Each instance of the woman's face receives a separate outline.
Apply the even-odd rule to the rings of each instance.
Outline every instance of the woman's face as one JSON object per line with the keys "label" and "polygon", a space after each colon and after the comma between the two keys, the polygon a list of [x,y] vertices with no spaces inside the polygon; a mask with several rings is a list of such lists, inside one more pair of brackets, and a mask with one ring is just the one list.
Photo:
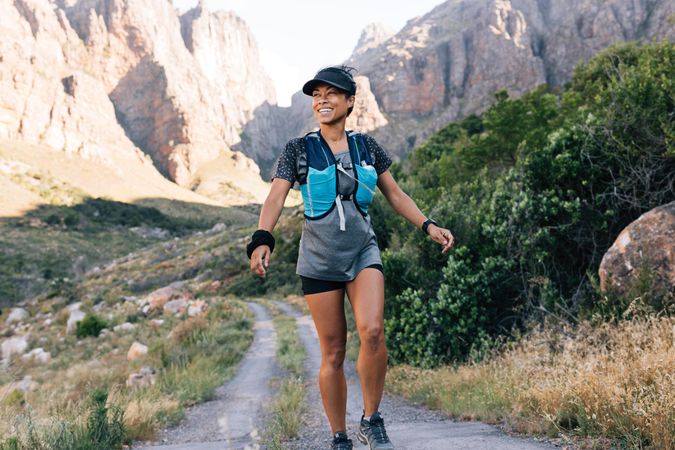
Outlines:
{"label": "woman's face", "polygon": [[319,84],[314,88],[312,96],[313,100],[312,105],[314,114],[320,124],[324,124],[329,125],[337,123],[346,119],[349,108],[354,106],[354,97],[328,84]]}

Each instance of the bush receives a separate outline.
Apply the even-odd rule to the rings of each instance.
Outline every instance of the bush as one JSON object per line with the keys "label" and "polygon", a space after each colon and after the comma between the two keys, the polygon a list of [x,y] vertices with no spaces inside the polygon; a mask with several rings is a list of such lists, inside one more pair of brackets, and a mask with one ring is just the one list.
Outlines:
{"label": "bush", "polygon": [[[675,108],[675,45],[667,42],[643,46],[624,44],[610,48],[576,70],[571,84],[559,96],[541,87],[515,100],[502,91],[497,94],[495,103],[481,118],[449,125],[416,149],[402,166],[401,185],[426,213],[453,231],[457,244],[448,257],[441,256],[437,245],[413,230],[378,198],[374,205],[374,226],[383,251],[387,298],[386,321],[391,361],[428,366],[465,358],[476,343],[549,316],[575,320],[599,310],[622,316],[630,300],[611,307],[601,301],[591,282],[602,257],[623,228],[646,211],[672,200],[675,187],[675,121],[671,113]],[[648,303],[655,308],[667,302],[652,295]]]}
{"label": "bush", "polygon": [[76,334],[77,338],[82,338],[90,336],[94,337],[98,337],[101,331],[108,326],[107,322],[103,319],[94,314],[89,313],[80,321],[76,325]]}

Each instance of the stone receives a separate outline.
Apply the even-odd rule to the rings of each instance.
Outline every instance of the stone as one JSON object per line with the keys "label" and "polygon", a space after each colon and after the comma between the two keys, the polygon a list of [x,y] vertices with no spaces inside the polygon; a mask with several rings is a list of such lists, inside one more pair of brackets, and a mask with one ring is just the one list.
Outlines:
{"label": "stone", "polygon": [[25,352],[28,347],[28,342],[30,337],[27,333],[26,335],[15,336],[5,339],[0,346],[2,353],[3,363],[6,367],[8,365],[13,355],[21,355]]}
{"label": "stone", "polygon": [[160,327],[164,324],[165,321],[162,319],[151,319],[149,322],[150,327],[151,327],[154,329],[156,329]]}
{"label": "stone", "polygon": [[197,300],[190,302],[188,309],[188,316],[190,317],[194,317],[200,315],[206,311],[206,307],[207,307],[206,303],[202,300]]}
{"label": "stone", "polygon": [[9,324],[17,322],[21,322],[27,319],[29,315],[28,311],[23,308],[18,307],[16,308],[12,308],[5,322],[7,324]]}
{"label": "stone", "polygon": [[30,362],[42,365],[49,363],[51,360],[51,356],[50,352],[46,352],[43,348],[36,348],[21,356],[22,361],[30,363]]}
{"label": "stone", "polygon": [[642,272],[647,270],[652,283],[652,291],[660,293],[675,293],[675,201],[666,204],[653,209],[645,213],[625,228],[619,235],[603,257],[598,271],[601,290],[605,291],[611,288],[620,295],[626,295]]}
{"label": "stone", "polygon": [[156,381],[156,369],[146,366],[141,368],[139,372],[133,373],[130,374],[126,382],[126,385],[133,388],[154,385]]}
{"label": "stone", "polygon": [[178,299],[182,299],[189,295],[189,294],[182,290],[178,287],[170,285],[156,290],[152,292],[142,299],[138,300],[141,305],[148,305],[149,307],[147,312],[162,310],[166,303],[172,300]]}
{"label": "stone", "polygon": [[21,392],[31,392],[36,390],[39,386],[38,382],[33,381],[31,375],[26,375],[22,380],[14,382],[9,383],[5,385],[0,388],[0,402],[8,395],[17,390]]}
{"label": "stone", "polygon": [[133,227],[128,230],[146,239],[152,239],[165,240],[171,237],[171,233],[167,230],[161,228],[155,227]]}
{"label": "stone", "polygon": [[166,303],[163,308],[165,312],[172,314],[182,314],[188,307],[188,301],[182,297],[178,299],[172,300]]}
{"label": "stone", "polygon": [[210,234],[216,234],[225,231],[227,228],[225,224],[223,223],[217,223],[210,229],[205,233]]}
{"label": "stone", "polygon": [[145,345],[138,342],[134,342],[130,347],[127,354],[127,360],[132,361],[142,357],[148,353],[148,347]]}
{"label": "stone", "polygon": [[128,332],[133,331],[136,327],[136,325],[128,322],[126,322],[115,326],[113,329],[114,332]]}
{"label": "stone", "polygon": [[76,308],[69,308],[70,312],[69,317],[67,321],[66,330],[67,333],[71,333],[75,331],[77,327],[77,323],[83,320],[86,315],[83,311],[79,309],[79,302]]}

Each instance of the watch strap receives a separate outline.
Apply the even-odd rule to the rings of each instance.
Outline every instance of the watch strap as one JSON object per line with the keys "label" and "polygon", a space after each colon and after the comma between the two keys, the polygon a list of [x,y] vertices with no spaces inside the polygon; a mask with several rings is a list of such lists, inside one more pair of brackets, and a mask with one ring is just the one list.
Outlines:
{"label": "watch strap", "polygon": [[428,218],[422,225],[421,230],[426,234],[428,234],[428,226],[432,224],[434,225],[438,225],[437,224],[433,219]]}

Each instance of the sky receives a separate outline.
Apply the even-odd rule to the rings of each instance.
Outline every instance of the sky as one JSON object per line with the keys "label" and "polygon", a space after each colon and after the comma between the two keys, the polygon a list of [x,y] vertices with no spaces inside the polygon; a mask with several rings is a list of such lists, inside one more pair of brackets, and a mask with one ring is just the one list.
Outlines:
{"label": "sky", "polygon": [[[400,30],[409,19],[423,15],[444,0],[344,0],[338,1],[316,0],[206,0],[207,7],[212,10],[231,10],[245,20],[257,41],[263,66],[274,82],[279,105],[288,107],[292,95],[322,67],[342,63],[350,56],[365,26],[374,22],[382,23],[394,31]],[[198,0],[173,0],[174,5],[182,11],[189,9],[197,4]]]}

